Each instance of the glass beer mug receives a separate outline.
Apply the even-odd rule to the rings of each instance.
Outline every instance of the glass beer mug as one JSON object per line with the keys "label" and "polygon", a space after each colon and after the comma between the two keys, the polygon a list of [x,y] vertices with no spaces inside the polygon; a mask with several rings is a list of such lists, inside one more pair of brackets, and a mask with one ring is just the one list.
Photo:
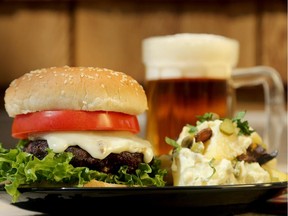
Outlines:
{"label": "glass beer mug", "polygon": [[[239,42],[233,39],[217,35],[207,34],[201,34],[183,33],[173,35],[157,36],[144,39],[142,45],[142,56],[145,67],[145,86],[147,94],[149,110],[147,111],[146,128],[146,138],[153,144],[156,155],[167,154],[173,148],[164,141],[166,136],[173,139],[177,139],[184,125],[188,124],[195,125],[197,120],[197,116],[209,112],[217,113],[221,117],[232,117],[235,113],[235,89],[245,86],[250,86],[262,84],[264,88],[266,125],[264,131],[263,140],[271,150],[278,149],[281,139],[281,134],[285,124],[284,91],[283,84],[278,72],[272,68],[263,66],[259,66],[248,68],[237,68],[239,49]],[[256,93],[251,92],[252,95]]]}

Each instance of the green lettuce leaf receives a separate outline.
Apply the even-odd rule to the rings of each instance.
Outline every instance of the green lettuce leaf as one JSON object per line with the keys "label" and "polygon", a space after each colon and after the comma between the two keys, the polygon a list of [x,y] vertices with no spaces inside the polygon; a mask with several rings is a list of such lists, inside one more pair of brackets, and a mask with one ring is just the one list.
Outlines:
{"label": "green lettuce leaf", "polygon": [[93,179],[110,183],[124,184],[130,186],[138,185],[143,186],[156,186],[160,187],[166,184],[163,179],[167,172],[166,170],[160,169],[160,160],[155,157],[152,164],[140,164],[135,174],[131,174],[127,173],[128,166],[122,166],[119,170],[117,175],[108,174],[92,170],[86,167],[74,167],[69,163],[73,156],[71,152],[55,153],[49,149],[46,157],[41,160],[28,153],[22,151],[24,145],[27,141],[21,140],[17,145],[15,149],[5,149],[0,142],[0,182],[5,185],[4,187],[7,193],[11,195],[12,199],[12,202],[16,202],[21,194],[19,191],[19,187],[31,186],[32,185],[51,186],[64,185],[76,187],[81,187],[86,183]]}

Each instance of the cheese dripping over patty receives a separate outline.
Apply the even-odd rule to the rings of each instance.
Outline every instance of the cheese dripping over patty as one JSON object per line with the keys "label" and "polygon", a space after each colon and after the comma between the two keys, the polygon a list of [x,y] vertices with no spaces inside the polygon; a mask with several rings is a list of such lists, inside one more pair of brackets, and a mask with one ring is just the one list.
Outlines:
{"label": "cheese dripping over patty", "polygon": [[149,141],[143,139],[137,136],[132,133],[123,131],[124,132],[108,132],[100,131],[102,132],[86,131],[77,131],[73,132],[55,132],[49,133],[35,134],[29,137],[30,140],[34,140],[41,139],[47,140],[48,146],[56,153],[64,152],[69,146],[78,146],[86,151],[93,157],[100,160],[105,158],[111,153],[120,153],[126,151],[133,153],[143,153],[144,157],[144,162],[148,163],[152,161],[154,155],[153,151],[152,146]]}

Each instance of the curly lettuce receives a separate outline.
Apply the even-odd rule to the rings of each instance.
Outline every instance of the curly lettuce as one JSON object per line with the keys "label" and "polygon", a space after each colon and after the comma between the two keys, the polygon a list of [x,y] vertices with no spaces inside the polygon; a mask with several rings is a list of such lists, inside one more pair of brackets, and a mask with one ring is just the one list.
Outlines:
{"label": "curly lettuce", "polygon": [[152,164],[141,163],[135,173],[136,174],[131,174],[127,173],[128,166],[122,166],[119,170],[117,175],[103,173],[95,170],[92,170],[86,167],[73,167],[70,163],[73,156],[71,152],[55,153],[50,149],[48,149],[48,153],[46,157],[41,160],[28,153],[22,151],[26,141],[20,140],[15,149],[5,149],[0,142],[0,180],[6,191],[12,198],[12,202],[16,202],[21,194],[19,190],[20,187],[35,185],[55,186],[59,185],[63,186],[64,185],[76,187],[81,187],[86,183],[93,179],[110,183],[124,184],[130,186],[138,185],[141,186],[165,186],[165,182],[163,179],[167,172],[166,170],[160,169],[160,160],[154,157]]}

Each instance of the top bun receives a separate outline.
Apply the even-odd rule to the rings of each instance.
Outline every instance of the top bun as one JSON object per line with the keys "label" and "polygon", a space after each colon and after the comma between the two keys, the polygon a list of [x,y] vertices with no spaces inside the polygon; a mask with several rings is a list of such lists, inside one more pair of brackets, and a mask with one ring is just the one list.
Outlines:
{"label": "top bun", "polygon": [[19,114],[25,114],[33,112],[48,110],[73,110],[96,111],[111,111],[124,113],[133,115],[137,115],[142,113],[148,109],[146,95],[142,86],[136,80],[122,72],[114,71],[106,68],[82,67],[73,67],[66,66],[62,67],[57,67],[45,68],[29,72],[11,82],[10,86],[6,90],[4,99],[5,103],[5,109],[10,117],[14,117]]}

